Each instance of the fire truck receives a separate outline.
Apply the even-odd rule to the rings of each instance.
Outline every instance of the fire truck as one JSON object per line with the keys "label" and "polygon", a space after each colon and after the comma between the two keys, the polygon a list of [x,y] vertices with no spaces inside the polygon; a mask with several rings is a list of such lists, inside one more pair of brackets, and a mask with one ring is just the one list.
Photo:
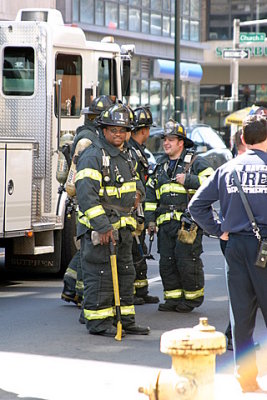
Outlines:
{"label": "fire truck", "polygon": [[62,144],[75,135],[76,128],[84,123],[84,118],[81,112],[82,108],[90,104],[91,99],[102,94],[115,96],[119,99],[129,96],[130,80],[130,55],[133,50],[134,45],[119,45],[105,38],[100,42],[86,40],[84,32],[78,27],[65,25],[61,13],[54,9],[21,9],[14,21],[0,21],[0,205],[0,246],[5,249],[5,266],[42,272],[63,273],[76,250],[75,241],[75,214],[72,200],[68,198],[63,182],[58,178]]}

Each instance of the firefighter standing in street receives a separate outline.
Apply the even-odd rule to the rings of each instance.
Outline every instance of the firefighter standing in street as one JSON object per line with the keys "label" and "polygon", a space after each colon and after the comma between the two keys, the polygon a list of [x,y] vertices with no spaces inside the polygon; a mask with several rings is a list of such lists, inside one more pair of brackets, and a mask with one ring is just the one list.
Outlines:
{"label": "firefighter standing in street", "polygon": [[[108,96],[103,95],[94,99],[89,107],[84,108],[81,113],[85,116],[83,125],[77,128],[76,134],[71,149],[71,154],[72,163],[77,164],[77,159],[79,155],[84,149],[84,147],[96,142],[98,139],[99,134],[96,121],[96,118],[100,116],[101,112],[114,104],[115,98],[113,99]],[[61,296],[63,301],[76,303],[80,308],[83,295],[83,285],[80,256],[80,250],[77,251],[71,260],[65,273],[63,278],[64,286]],[[71,176],[72,170],[71,168],[66,185],[66,190],[70,198],[74,197],[75,195],[74,177]],[[77,145],[79,141],[82,146],[80,152]]]}
{"label": "firefighter standing in street", "polygon": [[174,311],[184,313],[191,311],[202,304],[204,297],[204,280],[203,265],[200,256],[202,252],[202,232],[192,221],[186,210],[190,198],[201,184],[213,171],[206,160],[200,157],[195,157],[193,152],[189,150],[194,144],[186,135],[185,127],[172,119],[167,122],[164,129],[163,144],[165,153],[147,183],[147,192],[145,206],[145,215],[148,232],[157,225],[158,231],[158,250],[160,254],[160,273],[163,285],[165,303],[159,303],[158,311]]}
{"label": "firefighter standing in street", "polygon": [[[225,248],[225,257],[228,265],[227,274],[227,283],[231,307],[231,323],[236,377],[240,384],[243,392],[254,392],[260,390],[257,380],[258,372],[253,335],[255,329],[257,309],[260,308],[267,327],[267,278],[266,255],[267,221],[267,210],[266,206],[267,192],[266,168],[267,162],[267,119],[260,115],[252,115],[243,120],[243,141],[246,145],[247,151],[218,168],[215,173],[199,190],[190,203],[189,207],[195,220],[209,233],[227,241]],[[212,204],[220,200],[221,220],[214,219]],[[242,200],[242,193],[246,199]]]}
{"label": "firefighter standing in street", "polygon": [[[81,256],[84,284],[84,314],[88,331],[92,334],[115,337],[117,331],[114,325],[114,300],[109,247],[110,241],[115,243],[115,231],[118,231],[117,254],[117,259],[119,286],[123,333],[145,335],[149,333],[149,328],[135,325],[135,311],[133,303],[133,288],[135,277],[135,271],[132,259],[132,233],[136,228],[136,222],[132,212],[144,198],[144,188],[136,173],[135,167],[136,161],[125,144],[127,132],[131,130],[130,111],[125,105],[117,104],[102,113],[98,121],[103,130],[103,134],[100,134],[100,145],[93,145],[84,151],[78,160],[76,180],[76,187],[79,210],[78,236],[81,240]],[[100,244],[93,244],[93,238],[96,231]]]}
{"label": "firefighter standing in street", "polygon": [[[160,299],[156,296],[152,296],[148,294],[147,263],[144,255],[147,253],[147,248],[145,242],[144,217],[142,204],[140,204],[139,215],[137,214],[137,230],[135,231],[132,251],[133,253],[133,260],[136,273],[136,277],[134,285],[134,293],[135,291],[134,302],[135,305],[141,305],[147,303],[158,303]],[[132,131],[131,137],[129,141],[129,145],[132,149],[137,161],[137,171],[144,186],[146,185],[146,180],[148,172],[148,166],[149,166],[145,151],[145,143],[149,137],[150,127],[153,123],[153,118],[150,109],[147,107],[139,107],[134,110],[134,128]],[[141,255],[140,252],[140,246],[141,248]]]}

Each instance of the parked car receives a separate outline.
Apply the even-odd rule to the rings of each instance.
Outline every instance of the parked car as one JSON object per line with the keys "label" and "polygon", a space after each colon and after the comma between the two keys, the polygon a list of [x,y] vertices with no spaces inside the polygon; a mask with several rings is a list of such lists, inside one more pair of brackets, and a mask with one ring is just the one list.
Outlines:
{"label": "parked car", "polygon": [[146,148],[145,147],[145,151],[149,165],[154,165],[156,164],[156,160],[152,152]]}
{"label": "parked car", "polygon": [[[232,158],[232,154],[223,141],[219,135],[218,132],[208,125],[202,124],[197,124],[190,127],[186,129],[188,139],[189,138],[196,144],[194,146],[196,154],[208,160],[210,164],[213,169],[217,169],[221,165],[228,161]],[[162,137],[164,131],[162,127],[150,128],[150,136],[147,142],[147,148],[151,151],[154,156],[157,161],[160,156],[164,154]]]}

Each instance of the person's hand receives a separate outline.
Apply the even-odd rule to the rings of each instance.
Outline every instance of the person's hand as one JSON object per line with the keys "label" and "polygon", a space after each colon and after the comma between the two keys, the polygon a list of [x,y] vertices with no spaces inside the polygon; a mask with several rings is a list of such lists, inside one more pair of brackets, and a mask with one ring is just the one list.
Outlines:
{"label": "person's hand", "polygon": [[137,191],[136,193],[134,206],[134,210],[136,210],[138,206],[139,205],[141,200],[141,196],[140,192]]}
{"label": "person's hand", "polygon": [[115,244],[116,246],[116,242],[113,235],[113,231],[112,229],[104,233],[99,233],[99,234],[100,245],[108,245],[111,240],[114,246]]}
{"label": "person's hand", "polygon": [[228,241],[229,239],[229,232],[224,232],[220,237],[221,240]]}
{"label": "person's hand", "polygon": [[182,184],[180,185],[184,185],[186,175],[182,173],[183,174],[177,174],[176,177],[176,182]]}

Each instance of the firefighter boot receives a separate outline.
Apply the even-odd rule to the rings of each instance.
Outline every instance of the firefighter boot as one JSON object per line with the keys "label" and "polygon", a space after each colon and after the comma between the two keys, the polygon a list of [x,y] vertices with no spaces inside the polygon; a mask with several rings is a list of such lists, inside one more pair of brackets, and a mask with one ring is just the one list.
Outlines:
{"label": "firefighter boot", "polygon": [[126,327],[124,327],[124,329],[126,334],[141,335],[148,335],[150,331],[150,329],[149,327],[145,327],[137,325],[134,323]]}
{"label": "firefighter boot", "polygon": [[64,283],[64,287],[61,295],[61,299],[67,302],[74,302],[72,303],[77,304],[78,302],[78,296],[76,294],[75,290],[70,290],[70,289],[66,283],[65,281]]}
{"label": "firefighter boot", "polygon": [[159,303],[160,299],[159,301],[159,297],[155,296],[147,295],[143,297],[143,300],[146,302],[144,303],[153,304]]}
{"label": "firefighter boot", "polygon": [[170,300],[166,300],[165,303],[160,303],[158,307],[158,310],[161,311],[176,311],[177,304],[178,303]]}
{"label": "firefighter boot", "polygon": [[141,305],[145,304],[145,300],[141,297],[137,297],[135,294],[134,299],[134,300],[133,304],[136,305]]}

